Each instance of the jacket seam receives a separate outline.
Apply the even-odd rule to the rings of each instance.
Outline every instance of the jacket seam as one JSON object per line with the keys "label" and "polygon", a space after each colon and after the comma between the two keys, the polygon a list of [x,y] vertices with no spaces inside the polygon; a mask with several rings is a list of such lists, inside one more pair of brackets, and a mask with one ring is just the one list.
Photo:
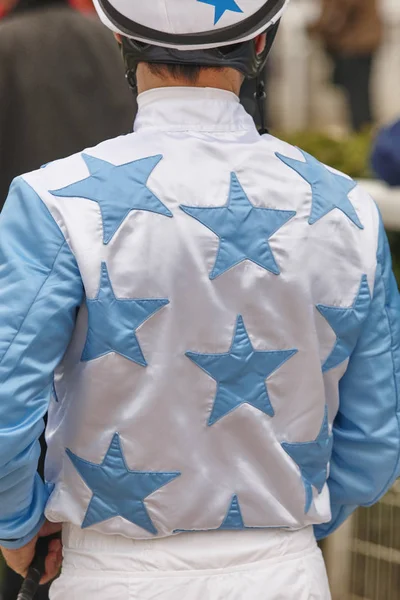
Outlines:
{"label": "jacket seam", "polygon": [[[69,249],[74,258],[77,264],[77,259],[75,253],[72,248],[69,235],[65,235],[68,233],[67,229],[65,225],[66,233],[64,233],[63,229],[60,222],[56,219],[50,210],[46,203],[36,190],[32,187],[30,183],[24,180],[27,184],[34,192],[38,197],[44,206],[52,220],[57,227],[65,243],[67,243]],[[54,267],[55,260],[52,267]]]}
{"label": "jacket seam", "polygon": [[37,292],[30,305],[21,324],[15,333],[6,350],[2,357],[0,359],[0,365],[2,364],[10,349],[19,334],[27,319],[30,313],[32,308],[43,288],[47,282],[52,273],[54,269],[55,264],[61,251],[67,242],[64,237],[64,241],[61,244],[58,250],[50,269],[48,274]]}
{"label": "jacket seam", "polygon": [[[395,408],[395,414],[397,423],[399,438],[400,440],[400,417],[398,409],[399,407],[399,402],[398,387],[396,377],[396,367],[394,359],[393,348],[394,339],[393,338],[393,332],[387,306],[387,294],[385,282],[383,276],[383,266],[380,259],[378,261],[381,271],[382,282],[384,287],[385,297],[385,313],[390,334],[391,348],[391,356],[393,373],[393,377],[396,397]],[[400,459],[400,442],[398,445],[397,456],[393,470],[386,484],[382,488],[379,494],[375,496],[373,500],[367,504],[372,505],[376,503],[388,489],[388,487],[391,483],[396,473]]]}
{"label": "jacket seam", "polygon": [[49,208],[40,195],[25,178],[21,177],[22,181],[34,192],[46,210],[62,237],[62,241],[46,278],[43,282],[31,303],[25,316],[20,326],[17,330],[0,360],[0,365],[1,365],[15,340],[19,334],[35,302],[52,273],[59,255],[64,246],[67,245],[69,250],[77,263],[76,257],[60,225],[54,217]]}

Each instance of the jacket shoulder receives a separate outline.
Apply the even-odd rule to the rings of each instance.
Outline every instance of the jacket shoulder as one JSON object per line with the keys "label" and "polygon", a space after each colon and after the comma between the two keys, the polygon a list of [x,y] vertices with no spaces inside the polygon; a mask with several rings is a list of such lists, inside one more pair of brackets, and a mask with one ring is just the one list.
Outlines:
{"label": "jacket shoulder", "polygon": [[86,148],[76,153],[64,158],[53,161],[44,165],[39,169],[22,175],[23,179],[36,190],[39,195],[43,192],[59,189],[88,177],[90,173],[90,167],[88,164],[90,158],[97,159],[96,164],[96,170],[101,170],[102,163],[121,164],[130,160],[125,158],[127,155],[128,149],[132,147],[132,141],[136,134],[131,133],[104,141],[95,146]]}
{"label": "jacket shoulder", "polygon": [[[377,234],[380,219],[379,210],[373,199],[363,187],[361,183],[353,179],[346,174],[320,161],[314,156],[299,148],[271,136],[266,136],[270,149],[280,161],[281,165],[276,173],[285,185],[289,185],[292,194],[297,192],[306,204],[311,201],[309,223],[314,224],[320,221],[328,227],[335,224],[337,219],[345,214],[349,223],[354,225],[357,230],[370,232],[371,228]],[[311,200],[308,194],[311,190]]]}

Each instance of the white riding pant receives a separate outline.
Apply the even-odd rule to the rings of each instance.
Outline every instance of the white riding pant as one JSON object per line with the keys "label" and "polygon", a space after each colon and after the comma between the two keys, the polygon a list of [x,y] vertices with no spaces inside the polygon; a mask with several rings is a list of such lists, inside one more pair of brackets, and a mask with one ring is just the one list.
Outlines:
{"label": "white riding pant", "polygon": [[295,532],[280,530],[217,531],[196,533],[185,533],[173,537],[144,541],[139,541],[117,536],[108,536],[66,525],[63,531],[64,557],[61,577],[51,587],[50,600],[331,600],[324,562],[320,551],[316,544],[312,528],[308,528]]}

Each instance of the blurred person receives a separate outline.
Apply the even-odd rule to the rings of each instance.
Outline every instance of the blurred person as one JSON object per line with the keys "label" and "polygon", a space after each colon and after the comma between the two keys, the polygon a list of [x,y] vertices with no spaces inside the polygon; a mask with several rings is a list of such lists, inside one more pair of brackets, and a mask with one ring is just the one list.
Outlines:
{"label": "blurred person", "polygon": [[309,28],[310,34],[320,37],[333,61],[334,65],[333,83],[343,88],[346,95],[353,131],[359,131],[374,122],[371,95],[371,78],[374,56],[381,43],[383,30],[378,0],[321,0],[321,14],[319,20]]}
{"label": "blurred person", "polygon": [[93,145],[106,138],[129,132],[132,126],[132,118],[135,108],[134,100],[126,86],[118,50],[112,37],[95,17],[84,16],[75,11],[63,0],[0,0],[0,7],[9,15],[0,21],[0,209],[3,204],[12,179],[22,172],[33,170],[53,159],[64,157],[86,146]]}
{"label": "blurred person", "polygon": [[[261,135],[237,98],[244,79],[260,75],[288,0],[164,1],[165,11],[144,0],[95,0],[102,21],[115,32],[123,51],[128,81],[139,88],[139,111],[132,134],[105,142],[14,180],[0,221],[0,544],[8,564],[23,575],[33,557],[38,534],[63,524],[63,571],[51,589],[51,600],[77,598],[104,600],[160,599],[330,600],[326,571],[316,541],[332,533],[358,506],[375,503],[399,475],[400,302],[380,214],[372,200],[355,182],[294,147],[269,135]],[[48,409],[46,486],[35,473],[39,438]],[[49,552],[44,580],[52,578],[62,562],[61,546],[54,542]]]}
{"label": "blurred person", "polygon": [[397,121],[387,127],[382,128],[375,141],[372,153],[372,165],[376,174],[390,186],[400,186],[400,121]]}

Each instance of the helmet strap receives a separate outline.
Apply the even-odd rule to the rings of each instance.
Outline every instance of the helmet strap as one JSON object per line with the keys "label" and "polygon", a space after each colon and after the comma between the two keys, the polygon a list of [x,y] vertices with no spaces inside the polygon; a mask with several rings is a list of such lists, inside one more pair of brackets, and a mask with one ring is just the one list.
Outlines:
{"label": "helmet strap", "polygon": [[254,95],[257,105],[260,117],[260,124],[261,126],[259,130],[260,135],[268,134],[269,132],[266,127],[265,114],[265,104],[266,100],[265,85],[262,74],[260,74],[256,79],[256,91]]}
{"label": "helmet strap", "polygon": [[137,84],[136,69],[128,69],[125,74],[125,77],[128,84],[133,94],[136,96],[138,91],[137,86]]}

